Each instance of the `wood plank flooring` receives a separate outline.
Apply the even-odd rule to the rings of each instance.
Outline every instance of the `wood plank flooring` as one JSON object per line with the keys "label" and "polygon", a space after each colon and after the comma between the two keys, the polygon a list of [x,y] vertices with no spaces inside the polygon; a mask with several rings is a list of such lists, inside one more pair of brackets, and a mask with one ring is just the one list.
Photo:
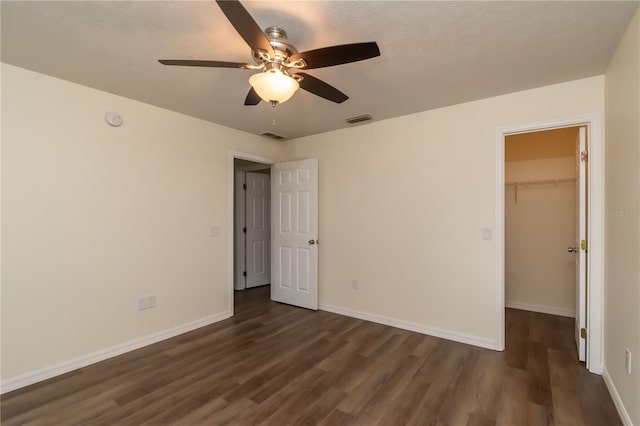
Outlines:
{"label": "wood plank flooring", "polygon": [[601,377],[588,373],[575,354],[572,319],[507,309],[507,351],[496,352],[321,311],[314,312],[268,301],[268,286],[236,293],[236,314],[233,318],[2,396],[2,425],[42,424],[61,425],[81,424],[96,425],[222,425],[226,424],[367,425],[614,425],[621,424]]}

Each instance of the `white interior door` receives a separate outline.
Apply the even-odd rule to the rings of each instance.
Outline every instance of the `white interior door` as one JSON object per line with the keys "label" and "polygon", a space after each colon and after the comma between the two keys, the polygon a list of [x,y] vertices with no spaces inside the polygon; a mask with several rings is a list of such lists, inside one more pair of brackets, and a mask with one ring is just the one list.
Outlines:
{"label": "white interior door", "polygon": [[249,288],[269,284],[270,280],[270,199],[269,195],[270,189],[270,177],[267,173],[246,172],[246,194],[245,213],[246,235],[246,287]]}
{"label": "white interior door", "polygon": [[587,295],[586,293],[587,271],[587,234],[586,236],[587,223],[586,192],[587,186],[586,163],[588,159],[586,143],[586,127],[580,127],[576,146],[576,241],[574,248],[576,259],[576,304],[575,335],[578,352],[579,360],[586,361],[586,338],[581,337],[581,329],[587,329],[586,306]]}
{"label": "white interior door", "polygon": [[318,260],[318,164],[316,159],[274,164],[271,173],[272,219],[271,294],[272,300],[311,309],[318,310],[317,264]]}

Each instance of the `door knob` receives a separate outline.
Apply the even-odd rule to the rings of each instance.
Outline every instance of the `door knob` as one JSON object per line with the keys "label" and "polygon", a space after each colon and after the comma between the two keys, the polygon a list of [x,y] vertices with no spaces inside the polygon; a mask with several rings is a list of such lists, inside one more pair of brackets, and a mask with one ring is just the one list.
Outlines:
{"label": "door knob", "polygon": [[567,251],[570,253],[577,253],[577,251],[578,251],[576,247],[568,247]]}
{"label": "door knob", "polygon": [[309,240],[309,244],[312,245],[316,244],[315,243],[315,240],[311,239],[313,240]]}

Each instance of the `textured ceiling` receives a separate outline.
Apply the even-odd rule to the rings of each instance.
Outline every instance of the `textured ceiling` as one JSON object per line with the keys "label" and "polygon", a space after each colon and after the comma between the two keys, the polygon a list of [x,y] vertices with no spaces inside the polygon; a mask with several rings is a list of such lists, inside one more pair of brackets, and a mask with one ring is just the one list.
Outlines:
{"label": "textured ceiling", "polygon": [[1,60],[5,62],[252,133],[270,132],[293,138],[349,126],[343,119],[367,113],[377,120],[535,87],[602,74],[639,2],[557,1],[476,2],[416,1],[250,1],[242,2],[261,27],[282,26],[299,51],[352,42],[378,41],[382,56],[366,61],[309,71],[349,95],[350,99],[338,105],[301,90],[289,101],[275,108],[263,102],[255,108],[242,105],[249,87],[248,78],[255,71],[244,70],[161,66],[156,59],[204,59],[250,62],[250,51],[213,1],[63,1],[59,2],[1,1]]}

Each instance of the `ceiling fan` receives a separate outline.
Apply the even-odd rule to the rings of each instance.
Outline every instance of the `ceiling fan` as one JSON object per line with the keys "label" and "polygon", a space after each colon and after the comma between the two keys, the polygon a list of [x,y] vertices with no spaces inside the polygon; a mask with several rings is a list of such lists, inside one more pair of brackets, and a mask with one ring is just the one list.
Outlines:
{"label": "ceiling fan", "polygon": [[340,45],[299,52],[287,38],[287,34],[283,29],[273,26],[268,28],[263,32],[248,12],[238,0],[215,0],[219,7],[236,30],[252,50],[255,64],[205,60],[159,60],[160,64],[168,65],[248,69],[262,71],[250,76],[249,81],[252,87],[245,100],[245,105],[258,105],[262,99],[275,106],[286,101],[300,88],[335,103],[341,103],[347,100],[348,96],[329,84],[302,71],[310,69],[327,67],[359,61],[379,56],[380,52],[376,42],[357,43]]}

